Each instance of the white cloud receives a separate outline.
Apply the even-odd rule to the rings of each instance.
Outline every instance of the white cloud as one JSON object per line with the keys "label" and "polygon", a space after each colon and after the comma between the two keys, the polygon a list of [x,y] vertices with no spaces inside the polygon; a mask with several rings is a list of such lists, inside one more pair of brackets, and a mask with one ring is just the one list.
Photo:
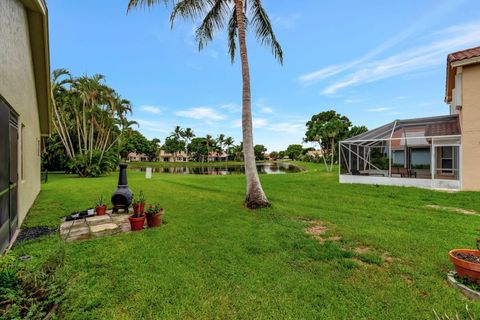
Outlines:
{"label": "white cloud", "polygon": [[266,104],[266,99],[261,98],[257,100],[255,104],[260,110],[261,113],[273,113],[273,108],[272,108]]}
{"label": "white cloud", "polygon": [[329,66],[313,72],[302,75],[298,78],[298,81],[303,85],[308,85],[313,83],[330,77],[350,68],[352,66],[356,64],[350,63],[349,64],[343,65],[335,65]]}
{"label": "white cloud", "polygon": [[266,126],[267,124],[267,120],[262,118],[255,118],[252,120],[252,124],[254,128],[262,128]]}
{"label": "white cloud", "polygon": [[326,95],[334,94],[340,89],[365,83],[369,83],[383,79],[404,74],[421,69],[445,63],[446,55],[451,52],[470,46],[477,45],[480,40],[480,23],[471,23],[452,27],[438,33],[446,37],[424,46],[420,46],[382,59],[366,63],[360,68],[334,83],[325,88],[322,93]]}
{"label": "white cloud", "polygon": [[140,110],[149,113],[156,114],[160,114],[161,112],[161,108],[156,106],[148,105],[144,105],[140,107]]}
{"label": "white cloud", "polygon": [[383,112],[392,110],[394,108],[386,107],[381,107],[377,108],[373,108],[366,110],[369,112]]}
{"label": "white cloud", "polygon": [[305,133],[305,128],[306,128],[304,124],[300,124],[290,123],[285,122],[283,123],[279,123],[273,124],[268,127],[269,130],[277,132],[293,133],[298,134],[300,133],[303,134]]}
{"label": "white cloud", "polygon": [[163,133],[169,133],[169,131],[167,128],[170,126],[163,122],[140,119],[135,119],[139,125],[139,127],[140,131],[144,132],[145,130],[147,131]]}
{"label": "white cloud", "polygon": [[[374,58],[380,54],[402,42],[414,34],[419,32],[434,21],[438,21],[444,16],[449,14],[452,10],[463,2],[459,0],[441,4],[435,7],[435,9],[428,12],[419,20],[392,38],[387,40],[366,54],[357,59],[345,63],[328,66],[313,72],[302,75],[297,80],[303,85],[308,85],[344,72],[364,63]],[[463,30],[452,28],[452,32],[460,32]],[[343,84],[343,86],[337,86],[339,88],[350,85],[348,84]]]}
{"label": "white cloud", "polygon": [[346,99],[345,98],[344,103],[349,104],[353,104],[358,103],[364,101],[361,99]]}
{"label": "white cloud", "polygon": [[273,16],[272,22],[274,26],[278,26],[283,28],[286,29],[291,29],[295,27],[298,21],[301,17],[301,14],[297,13],[295,13],[285,16]]}
{"label": "white cloud", "polygon": [[226,104],[219,107],[222,109],[225,109],[232,113],[234,113],[241,112],[242,108],[242,107],[238,105],[233,103],[228,103],[230,104]]}
{"label": "white cloud", "polygon": [[185,110],[181,110],[174,113],[178,116],[195,119],[203,119],[212,120],[216,121],[225,119],[225,116],[222,115],[216,112],[213,108],[205,107],[196,107],[198,108],[193,108]]}

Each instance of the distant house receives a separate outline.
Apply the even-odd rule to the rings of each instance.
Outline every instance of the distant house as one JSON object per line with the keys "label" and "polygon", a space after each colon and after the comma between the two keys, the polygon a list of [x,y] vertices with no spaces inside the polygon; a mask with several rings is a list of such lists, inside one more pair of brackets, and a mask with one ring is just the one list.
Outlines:
{"label": "distant house", "polygon": [[142,153],[130,152],[127,156],[127,160],[131,162],[147,162],[149,161],[149,157],[146,155]]}
{"label": "distant house", "polygon": [[480,172],[478,168],[480,153],[480,47],[477,47],[449,54],[447,60],[446,90],[445,101],[449,106],[449,115],[425,118],[398,120],[341,142],[339,148],[340,182],[411,186],[436,189],[467,190],[480,190]]}
{"label": "distant house", "polygon": [[309,150],[307,153],[308,156],[315,157],[319,157],[323,156],[323,154],[322,150]]}
{"label": "distant house", "polygon": [[50,108],[50,82],[48,17],[46,3],[42,0],[0,0],[0,7],[0,253],[4,251],[15,237],[18,229],[36,198],[40,190],[40,166],[41,140],[43,136],[48,136],[52,130]]}
{"label": "distant house", "polygon": [[178,152],[174,154],[172,153],[165,152],[164,150],[160,150],[160,151],[157,157],[158,158],[160,162],[186,162],[188,161],[188,157],[185,151]]}
{"label": "distant house", "polygon": [[208,162],[224,161],[228,161],[228,154],[222,151],[222,152],[215,151],[211,151],[208,157]]}

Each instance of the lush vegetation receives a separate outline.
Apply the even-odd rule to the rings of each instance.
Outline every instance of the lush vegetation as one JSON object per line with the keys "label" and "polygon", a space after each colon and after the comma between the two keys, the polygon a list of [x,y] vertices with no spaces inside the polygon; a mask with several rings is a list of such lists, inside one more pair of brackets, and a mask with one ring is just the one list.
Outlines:
{"label": "lush vegetation", "polygon": [[145,154],[148,158],[152,160],[156,160],[159,152],[161,140],[156,138],[149,140],[138,131],[129,129],[122,142],[120,150],[120,156],[125,159],[129,153],[134,152],[140,154]]}
{"label": "lush vegetation", "polygon": [[[138,319],[142,318],[187,319],[227,318],[286,319],[318,318],[419,319],[435,318],[433,313],[465,316],[467,303],[471,314],[480,315],[480,307],[449,286],[445,280],[447,271],[453,269],[446,252],[453,248],[474,247],[478,232],[479,217],[428,208],[431,204],[469,209],[480,208],[480,194],[472,192],[445,193],[421,189],[339,184],[337,173],[326,173],[323,164],[298,163],[309,168],[307,173],[260,176],[273,206],[259,211],[249,211],[240,204],[244,194],[244,179],[240,176],[209,176],[154,174],[153,180],[145,180],[142,172],[129,172],[129,185],[134,191],[143,190],[149,203],[161,202],[168,223],[159,229],[118,235],[81,242],[63,244],[57,235],[17,246],[12,252],[13,256],[31,255],[33,259],[21,263],[26,268],[38,269],[44,259],[63,245],[65,249],[63,264],[56,273],[56,279],[65,285],[61,302],[56,311],[58,317],[68,319]],[[116,188],[116,176],[110,176],[92,179],[80,179],[72,175],[52,174],[26,220],[24,227],[43,225],[58,226],[60,217],[70,212],[92,206],[100,194],[107,196]],[[321,237],[332,240],[319,241],[304,231],[312,225],[307,221],[315,221],[328,229]]]}
{"label": "lush vegetation", "polygon": [[[65,69],[58,69],[53,71],[52,76],[51,95],[53,114],[54,135],[47,142],[47,146],[44,153],[43,161],[45,167],[58,168],[67,166],[66,170],[74,172],[83,177],[92,176],[97,176],[114,169],[119,161],[118,154],[122,144],[122,139],[135,122],[128,120],[126,116],[131,110],[131,105],[129,101],[123,98],[112,88],[106,85],[102,75],[74,77]],[[63,150],[58,147],[63,144]]]}

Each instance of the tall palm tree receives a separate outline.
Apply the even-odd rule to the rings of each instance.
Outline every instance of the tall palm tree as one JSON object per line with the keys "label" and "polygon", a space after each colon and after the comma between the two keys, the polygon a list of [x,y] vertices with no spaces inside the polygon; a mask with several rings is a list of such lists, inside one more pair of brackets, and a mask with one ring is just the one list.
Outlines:
{"label": "tall palm tree", "polygon": [[[242,128],[244,148],[246,183],[246,194],[245,205],[252,209],[266,207],[270,205],[261,185],[255,163],[252,122],[250,78],[250,74],[247,50],[246,32],[248,23],[262,44],[271,47],[274,56],[281,64],[283,60],[283,52],[276,38],[269,18],[262,5],[262,0],[176,0],[170,18],[172,26],[177,16],[195,21],[200,17],[204,18],[196,30],[196,39],[198,43],[199,50],[203,49],[207,43],[213,40],[214,33],[226,27],[228,34],[228,46],[231,59],[233,64],[237,46],[236,41],[238,37],[242,70],[243,89],[242,94]],[[161,2],[168,3],[168,0],[129,0],[127,11],[135,7],[146,6],[150,7]],[[247,10],[252,16],[247,20]]]}

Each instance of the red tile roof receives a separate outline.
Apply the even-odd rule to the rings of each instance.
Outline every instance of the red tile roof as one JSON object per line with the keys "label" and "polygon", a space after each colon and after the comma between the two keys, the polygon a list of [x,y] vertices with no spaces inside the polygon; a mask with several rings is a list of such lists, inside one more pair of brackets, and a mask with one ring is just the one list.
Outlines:
{"label": "red tile roof", "polygon": [[452,53],[448,55],[448,62],[454,62],[472,58],[479,57],[480,57],[480,46],[478,47],[472,48]]}
{"label": "red tile roof", "polygon": [[[452,64],[458,62],[465,60],[476,58],[480,58],[480,46],[476,47],[459,51],[449,54],[447,58],[446,86],[445,102],[450,103],[452,99],[452,90],[455,86],[454,81],[455,83],[456,68],[452,67]],[[478,63],[478,61],[471,61],[474,63]]]}
{"label": "red tile roof", "polygon": [[452,117],[448,119],[430,124],[426,127],[425,134],[427,136],[441,136],[456,135],[460,135],[461,131],[459,122],[458,117]]}

